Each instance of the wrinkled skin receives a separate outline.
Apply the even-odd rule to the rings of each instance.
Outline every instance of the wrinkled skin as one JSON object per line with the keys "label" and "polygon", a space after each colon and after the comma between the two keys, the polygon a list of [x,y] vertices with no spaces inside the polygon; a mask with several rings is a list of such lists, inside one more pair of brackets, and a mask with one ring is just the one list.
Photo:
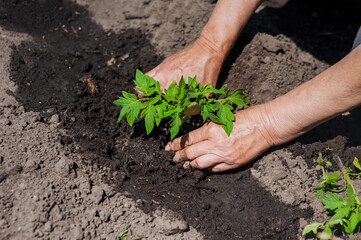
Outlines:
{"label": "wrinkled skin", "polygon": [[265,123],[262,120],[262,109],[259,105],[236,113],[235,118],[234,126],[230,135],[228,136],[220,125],[212,122],[206,124],[200,128],[172,141],[166,146],[166,150],[171,150],[176,151],[173,160],[177,162],[185,161],[183,167],[187,168],[191,167],[201,169],[208,168],[214,172],[224,171],[238,167],[248,162],[266,150],[273,145],[272,140],[268,134]]}
{"label": "wrinkled skin", "polygon": [[222,55],[205,39],[201,38],[185,49],[167,58],[159,65],[146,74],[159,81],[162,89],[167,89],[174,79],[178,83],[182,76],[186,77],[184,78],[187,83],[187,76],[192,77],[197,76],[197,81],[203,85],[209,82],[214,87],[216,84],[217,80],[223,61]]}

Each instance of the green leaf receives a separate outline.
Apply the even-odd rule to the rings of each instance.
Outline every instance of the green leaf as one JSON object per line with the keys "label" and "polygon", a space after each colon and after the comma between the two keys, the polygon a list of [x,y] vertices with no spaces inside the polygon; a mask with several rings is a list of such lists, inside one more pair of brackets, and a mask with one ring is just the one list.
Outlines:
{"label": "green leaf", "polygon": [[145,113],[145,118],[144,116],[145,121],[145,125],[147,134],[148,135],[150,134],[154,127],[156,112],[156,110],[154,106],[155,105],[149,104],[147,108],[143,110],[143,113]]}
{"label": "green leaf", "polygon": [[127,235],[129,230],[130,224],[128,224],[120,233],[118,236],[119,240],[123,240],[125,236],[126,238]]}
{"label": "green leaf", "polygon": [[220,89],[213,88],[211,84],[210,83],[206,83],[209,84],[205,86],[207,86],[204,91],[204,94],[213,94],[220,95],[225,93],[225,89],[227,86],[227,84],[226,84]]}
{"label": "green leaf", "polygon": [[188,83],[189,87],[194,88],[196,87],[198,83],[197,84],[196,77],[195,75],[194,78],[188,77]]}
{"label": "green leaf", "polygon": [[245,90],[243,89],[237,89],[227,98],[230,102],[232,104],[236,104],[238,106],[242,106],[246,107],[249,101],[242,93]]}
{"label": "green leaf", "polygon": [[177,86],[175,81],[173,81],[169,87],[169,88],[165,90],[165,94],[164,97],[168,102],[172,101],[176,101]]}
{"label": "green leaf", "polygon": [[201,113],[203,120],[203,122],[205,122],[207,118],[210,111],[211,111],[211,107],[208,105],[202,105],[201,108]]}
{"label": "green leaf", "polygon": [[346,225],[343,225],[345,233],[349,233],[348,234],[352,233],[355,229],[359,222],[359,215],[361,214],[354,212],[356,211],[352,211],[348,220],[345,224]]}
{"label": "green leaf", "polygon": [[319,227],[324,225],[324,223],[319,223],[315,222],[315,223],[310,224],[306,226],[305,227],[302,233],[302,235],[304,235],[312,231],[315,235],[316,234]]}
{"label": "green leaf", "polygon": [[123,93],[122,91],[123,97],[119,97],[119,99],[115,100],[114,103],[115,104],[122,107],[122,109],[118,118],[117,124],[119,124],[122,118],[126,115],[128,124],[132,126],[135,120],[135,119],[139,114],[142,104],[137,98],[135,94],[128,93],[123,91]]}
{"label": "green leaf", "polygon": [[317,189],[316,197],[317,197],[325,193],[324,189],[323,188],[321,189]]}
{"label": "green leaf", "polygon": [[323,204],[324,204],[324,208],[327,209],[333,210],[337,208],[345,205],[344,199],[333,193],[329,192],[327,192],[327,195],[321,197],[320,199]]}
{"label": "green leaf", "polygon": [[220,118],[214,114],[210,112],[208,115],[208,116],[211,120],[212,121],[219,124],[222,124],[222,122]]}
{"label": "green leaf", "polygon": [[350,209],[350,208],[346,206],[344,207],[336,208],[335,213],[332,217],[329,222],[331,225],[335,225],[338,224],[343,225],[344,222],[346,217],[349,215]]}
{"label": "green leaf", "polygon": [[355,157],[353,163],[355,167],[359,170],[361,170],[361,168],[358,158]]}
{"label": "green leaf", "polygon": [[199,115],[201,112],[201,106],[196,102],[192,102],[184,111],[184,113],[186,116]]}
{"label": "green leaf", "polygon": [[171,140],[175,138],[174,137],[178,134],[180,127],[182,123],[181,119],[178,114],[174,116],[172,120],[170,126],[171,124]]}
{"label": "green leaf", "polygon": [[338,177],[338,173],[336,172],[335,172],[331,174],[330,175],[327,180],[327,182],[326,180],[327,184],[333,185],[337,185],[335,184],[341,179]]}
{"label": "green leaf", "polygon": [[356,194],[351,184],[348,184],[346,194],[346,198],[347,204],[350,206],[354,206],[352,205],[356,204]]}
{"label": "green leaf", "polygon": [[140,91],[144,94],[148,93],[147,92],[148,85],[147,84],[147,79],[146,79],[144,74],[138,69],[136,71],[136,78],[134,82],[137,87],[136,89]]}
{"label": "green leaf", "polygon": [[221,120],[223,124],[222,125],[222,126],[227,134],[228,135],[230,135],[233,125],[232,121],[234,121],[234,116],[231,110],[233,109],[232,106],[228,105],[224,105],[220,104],[219,110],[217,114],[217,115]]}
{"label": "green leaf", "polygon": [[332,167],[332,162],[328,161],[326,161],[326,164],[331,167]]}
{"label": "green leaf", "polygon": [[122,119],[126,113],[126,108],[122,108],[120,112],[119,117],[118,117],[116,126],[118,126],[120,123]]}
{"label": "green leaf", "polygon": [[154,104],[153,105],[157,103],[161,100],[161,96],[157,95],[159,96],[156,96],[150,100],[150,104]]}
{"label": "green leaf", "polygon": [[176,96],[178,100],[181,100],[185,98],[186,92],[185,86],[186,86],[185,82],[183,78],[183,76],[182,76],[180,81],[179,82],[178,87],[178,91],[177,96]]}
{"label": "green leaf", "polygon": [[325,225],[326,226],[324,230],[323,229],[322,233],[320,237],[320,240],[328,240],[332,238],[332,231],[329,223],[327,221]]}
{"label": "green leaf", "polygon": [[316,159],[316,161],[319,165],[323,165],[323,161],[320,156]]}
{"label": "green leaf", "polygon": [[157,112],[155,119],[157,127],[160,123],[163,118],[165,117],[164,112],[166,109],[168,104],[166,102],[162,102],[162,103],[155,106],[156,114]]}

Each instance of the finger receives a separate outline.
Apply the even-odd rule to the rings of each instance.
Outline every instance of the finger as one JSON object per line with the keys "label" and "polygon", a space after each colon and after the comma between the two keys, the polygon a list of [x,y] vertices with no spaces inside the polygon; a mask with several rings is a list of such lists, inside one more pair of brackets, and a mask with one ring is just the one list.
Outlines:
{"label": "finger", "polygon": [[206,129],[207,125],[203,125],[202,127],[195,130],[180,137],[175,139],[167,144],[165,148],[166,151],[172,150],[174,151],[178,151],[186,147],[191,145],[205,140],[208,138],[206,133]]}
{"label": "finger", "polygon": [[221,172],[226,171],[239,167],[239,165],[224,163],[225,162],[221,163],[220,163],[210,168],[210,171],[213,172]]}
{"label": "finger", "polygon": [[192,160],[210,152],[212,149],[210,148],[211,144],[210,142],[206,140],[186,147],[183,149],[176,152],[173,158],[174,163],[175,162],[179,162],[187,160]]}
{"label": "finger", "polygon": [[217,164],[223,160],[218,156],[213,154],[206,154],[199,157],[194,160],[184,164],[183,167],[186,169],[190,168],[190,167],[199,169],[203,169],[211,167]]}

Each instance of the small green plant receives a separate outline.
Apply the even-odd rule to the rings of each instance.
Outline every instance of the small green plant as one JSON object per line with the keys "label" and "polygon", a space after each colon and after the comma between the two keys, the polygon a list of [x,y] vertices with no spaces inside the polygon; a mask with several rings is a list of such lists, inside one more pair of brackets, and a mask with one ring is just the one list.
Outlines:
{"label": "small green plant", "polygon": [[[320,157],[316,161],[322,165],[323,174],[323,178],[319,180],[320,186],[314,189],[317,191],[317,196],[322,195],[320,199],[323,204],[325,209],[329,210],[332,216],[329,220],[319,223],[317,222],[307,225],[304,229],[302,234],[304,235],[310,232],[317,233],[319,228],[323,227],[323,231],[321,235],[321,239],[331,239],[332,235],[332,230],[337,224],[345,233],[349,234],[353,232],[361,221],[361,204],[359,199],[356,194],[354,187],[351,182],[350,175],[361,175],[361,172],[357,173],[353,173],[351,169],[343,166],[341,159],[336,155],[336,160],[343,176],[344,186],[342,189],[338,189],[336,184],[340,179],[337,172],[333,173],[329,176],[325,173],[324,164],[330,165]],[[358,171],[361,171],[361,167],[357,158],[355,156],[353,164]],[[345,199],[337,194],[346,190],[346,197]]]}
{"label": "small green plant", "polygon": [[[129,231],[130,225],[129,223],[119,234],[118,237],[119,240],[123,240],[127,235]],[[135,238],[132,240],[137,240],[142,239],[147,237],[145,236],[140,236]]]}
{"label": "small green plant", "polygon": [[[171,127],[170,131],[172,140],[177,134],[181,126],[189,116],[201,114],[204,122],[208,119],[219,124],[224,128],[225,132],[229,135],[233,127],[234,116],[232,111],[233,109],[232,104],[239,106],[246,107],[249,101],[242,92],[246,89],[237,89],[234,91],[226,90],[227,84],[219,89],[213,88],[209,82],[204,86],[196,82],[196,77],[192,78],[188,76],[188,84],[182,77],[178,84],[175,81],[163,92],[160,87],[160,83],[149,76],[145,75],[137,69],[135,83],[137,87],[135,89],[142,93],[140,96],[122,91],[122,97],[114,101],[114,104],[122,107],[118,119],[117,126],[125,115],[129,125],[132,126],[141,111],[140,117],[144,118],[147,135],[151,133],[155,125],[158,127],[162,119],[168,119]],[[212,96],[207,98],[208,94]]]}

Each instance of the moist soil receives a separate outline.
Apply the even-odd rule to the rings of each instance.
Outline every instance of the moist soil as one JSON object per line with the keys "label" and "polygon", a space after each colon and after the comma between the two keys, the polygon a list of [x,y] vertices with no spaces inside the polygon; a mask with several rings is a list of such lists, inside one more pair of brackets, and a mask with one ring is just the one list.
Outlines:
{"label": "moist soil", "polygon": [[[302,206],[295,204],[285,204],[267,190],[252,174],[251,170],[259,168],[258,160],[277,150],[286,149],[296,156],[302,156],[310,169],[315,167],[315,159],[321,152],[327,156],[326,147],[331,147],[346,163],[352,161],[354,156],[361,156],[360,123],[361,116],[357,109],[325,123],[289,144],[272,149],[251,163],[237,170],[220,174],[211,174],[206,171],[192,170],[183,170],[181,166],[172,162],[172,154],[163,150],[169,138],[168,125],[164,123],[150,135],[146,137],[144,122],[138,119],[132,128],[123,120],[117,128],[115,124],[120,109],[111,103],[124,91],[131,92],[134,87],[133,81],[136,69],[146,72],[161,62],[164,58],[151,41],[152,34],[141,28],[125,28],[120,31],[104,30],[102,26],[93,21],[86,7],[70,1],[36,1],[16,0],[0,2],[0,25],[4,29],[30,35],[31,39],[11,46],[10,79],[18,86],[15,92],[9,92],[27,111],[38,112],[42,122],[50,125],[57,115],[57,128],[62,129],[59,141],[68,154],[77,154],[81,156],[81,165],[110,169],[102,176],[102,181],[112,186],[120,193],[128,192],[133,199],[141,199],[141,209],[149,214],[162,207],[179,213],[189,225],[203,234],[205,239],[294,239],[299,236],[300,218],[311,219],[314,212],[311,206]],[[219,84],[227,83],[231,88],[246,87],[252,105],[272,100],[308,80],[345,56],[350,49],[360,21],[359,15],[361,4],[357,1],[344,1],[340,7],[338,1],[291,1],[281,9],[262,8],[254,15],[240,37],[225,64],[221,74]],[[183,134],[202,125],[201,121],[195,117],[184,125]],[[78,165],[74,164],[70,167],[76,173]],[[17,167],[14,172],[22,172]],[[3,174],[1,182],[7,178]]]}

